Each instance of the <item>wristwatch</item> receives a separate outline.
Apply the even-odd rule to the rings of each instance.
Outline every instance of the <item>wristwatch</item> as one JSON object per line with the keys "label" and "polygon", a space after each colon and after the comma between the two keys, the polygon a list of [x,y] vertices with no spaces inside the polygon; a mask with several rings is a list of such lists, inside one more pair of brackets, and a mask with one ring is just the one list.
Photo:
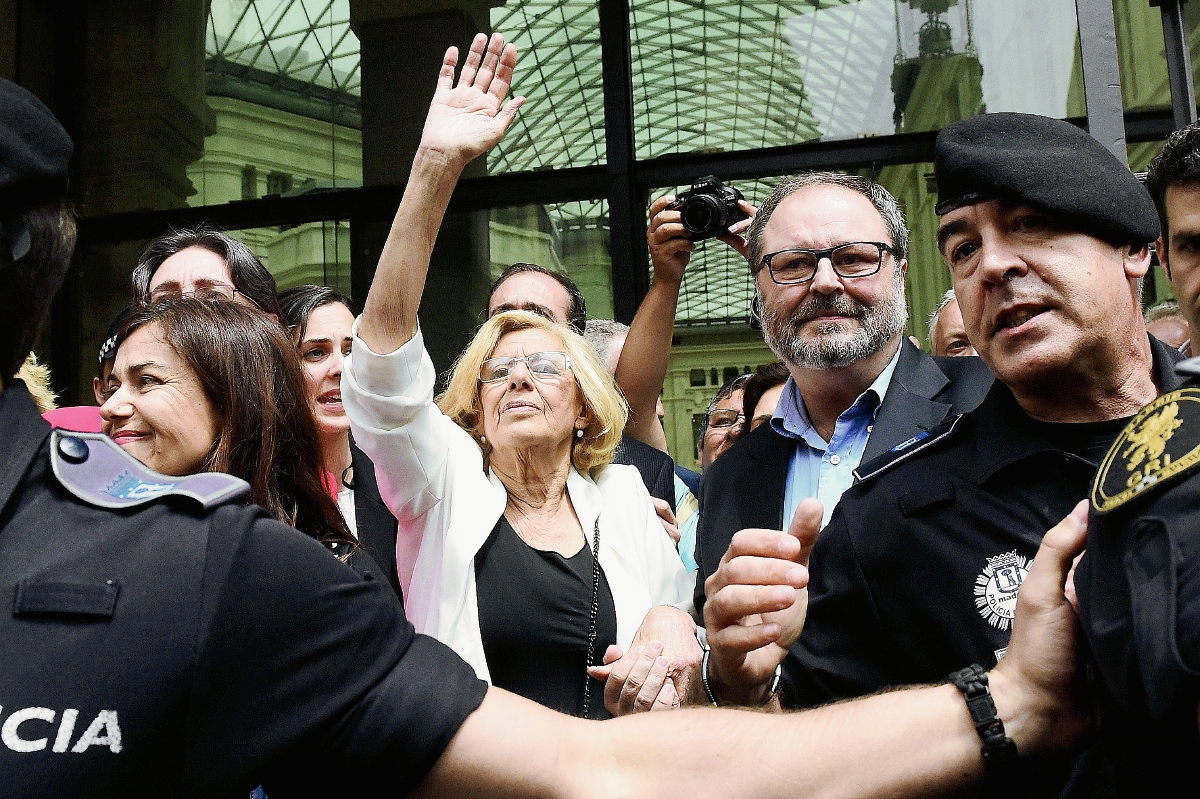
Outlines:
{"label": "wristwatch", "polygon": [[987,772],[991,775],[1006,771],[1016,761],[1018,754],[1015,742],[1007,736],[991,695],[986,672],[981,665],[976,664],[951,674],[948,678],[964,695],[969,713],[982,743],[981,752]]}

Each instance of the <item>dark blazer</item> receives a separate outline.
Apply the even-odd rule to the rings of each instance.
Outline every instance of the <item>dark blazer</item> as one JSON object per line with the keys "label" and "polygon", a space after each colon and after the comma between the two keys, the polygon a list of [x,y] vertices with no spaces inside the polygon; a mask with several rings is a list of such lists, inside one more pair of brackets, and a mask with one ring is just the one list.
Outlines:
{"label": "dark blazer", "polygon": [[371,556],[385,576],[396,594],[403,601],[402,591],[398,576],[396,560],[397,521],[381,498],[376,479],[374,465],[368,456],[351,442],[351,449],[354,479],[351,487],[354,491],[356,524],[359,543]]}
{"label": "dark blazer", "polygon": [[635,466],[641,475],[644,483],[651,496],[666,501],[675,512],[674,463],[670,456],[642,442],[624,435],[614,457],[614,463]]}
{"label": "dark blazer", "polygon": [[[697,611],[702,613],[705,579],[715,571],[735,532],[745,528],[784,529],[783,508],[787,470],[796,442],[777,433],[771,424],[763,424],[721,455],[705,472],[699,497],[700,515],[697,531],[696,559],[699,567],[695,597]],[[995,378],[978,357],[934,358],[919,350],[905,337],[902,343],[901,354],[883,402],[878,411],[861,460],[864,464],[896,445],[952,416],[972,410],[982,402]]]}

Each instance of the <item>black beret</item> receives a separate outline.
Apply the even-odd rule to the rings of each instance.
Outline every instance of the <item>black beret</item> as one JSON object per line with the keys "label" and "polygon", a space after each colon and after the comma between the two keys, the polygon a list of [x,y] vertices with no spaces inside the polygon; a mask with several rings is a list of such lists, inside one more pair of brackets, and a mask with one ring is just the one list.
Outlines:
{"label": "black beret", "polygon": [[1200,358],[1180,364],[1180,371],[1194,376],[1182,389],[1162,395],[1139,412],[1117,438],[1099,467],[1092,489],[1087,549],[1074,578],[1083,629],[1107,689],[1125,713],[1170,728],[1195,731],[1197,704],[1200,700],[1200,501],[1200,379]]}
{"label": "black beret", "polygon": [[0,77],[0,217],[22,213],[65,194],[67,186],[67,166],[74,147],[72,141],[62,126],[45,105],[27,90]]}
{"label": "black beret", "polygon": [[935,210],[939,216],[963,206],[1002,197],[1016,198],[1048,212],[1084,232],[1110,242],[1142,244],[1156,240],[1160,231],[1155,205],[1142,185],[1124,164],[1088,133],[1065,121],[1029,114],[991,113],[952,123],[938,134],[935,149],[935,171],[939,201]]}

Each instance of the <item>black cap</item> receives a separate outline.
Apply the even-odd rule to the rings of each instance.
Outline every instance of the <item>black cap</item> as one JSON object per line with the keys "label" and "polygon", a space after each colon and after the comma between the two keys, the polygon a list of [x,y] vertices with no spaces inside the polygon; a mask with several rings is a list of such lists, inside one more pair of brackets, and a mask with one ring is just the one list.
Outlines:
{"label": "black cap", "polygon": [[935,150],[935,169],[939,201],[935,210],[941,216],[959,207],[1002,197],[1021,200],[1050,213],[1083,232],[1113,243],[1145,244],[1159,237],[1159,220],[1151,198],[1132,172],[1088,133],[1068,122],[1030,114],[994,113],[952,123],[938,134]]}
{"label": "black cap", "polygon": [[108,328],[106,336],[99,349],[98,359],[100,364],[115,358],[117,346],[117,339],[121,329],[125,322],[134,312],[134,307],[130,305],[121,310],[113,319]]}
{"label": "black cap", "polygon": [[24,212],[64,194],[67,187],[67,168],[74,144],[63,127],[45,105],[27,90],[0,77],[0,218]]}

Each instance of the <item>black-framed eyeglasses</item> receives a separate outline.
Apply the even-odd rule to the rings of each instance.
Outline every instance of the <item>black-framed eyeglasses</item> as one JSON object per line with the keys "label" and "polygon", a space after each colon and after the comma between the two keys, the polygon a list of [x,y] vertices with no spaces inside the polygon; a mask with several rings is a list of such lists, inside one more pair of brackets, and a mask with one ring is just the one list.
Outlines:
{"label": "black-framed eyeglasses", "polygon": [[884,251],[895,257],[899,257],[897,250],[890,245],[880,242],[852,242],[825,249],[787,249],[767,254],[762,257],[759,268],[766,266],[773,281],[782,285],[807,283],[814,278],[821,260],[828,257],[835,273],[841,278],[853,278],[866,277],[877,273],[881,268]]}
{"label": "black-framed eyeglasses", "polygon": [[540,352],[520,357],[497,357],[484,360],[480,366],[479,381],[485,383],[496,382],[508,378],[518,363],[525,363],[528,370],[533,377],[539,380],[544,380],[565,377],[573,364],[571,358],[564,352]]}

